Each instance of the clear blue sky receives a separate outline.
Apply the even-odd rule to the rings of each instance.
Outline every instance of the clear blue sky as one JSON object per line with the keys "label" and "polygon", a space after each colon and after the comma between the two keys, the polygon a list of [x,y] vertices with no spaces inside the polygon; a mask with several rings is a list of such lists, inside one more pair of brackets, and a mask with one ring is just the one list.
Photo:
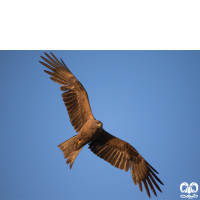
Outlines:
{"label": "clear blue sky", "polygon": [[[159,172],[159,177],[165,185],[161,187],[163,193],[157,192],[157,199],[180,199],[180,183],[185,182],[196,182],[200,185],[200,72],[200,51],[52,51],[58,58],[62,58],[71,71],[83,85],[88,93],[91,106],[95,118],[103,122],[104,129],[110,133],[128,142],[137,149],[142,156]],[[148,199],[146,191],[140,192],[139,187],[134,185],[130,171],[126,172],[117,169],[95,155],[85,146],[76,159],[71,171],[66,163],[62,153],[57,146],[75,134],[62,99],[59,85],[49,79],[49,75],[42,71],[46,68],[39,63],[40,55],[44,56],[43,51],[0,51],[0,92],[1,96],[0,101],[0,135],[0,199],[117,199]],[[152,193],[152,199],[156,199]]]}

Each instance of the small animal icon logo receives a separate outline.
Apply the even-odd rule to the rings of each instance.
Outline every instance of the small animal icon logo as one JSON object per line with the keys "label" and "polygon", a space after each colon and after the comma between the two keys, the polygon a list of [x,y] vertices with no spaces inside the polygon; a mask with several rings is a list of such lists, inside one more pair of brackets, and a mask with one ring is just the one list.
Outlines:
{"label": "small animal icon logo", "polygon": [[184,182],[180,184],[180,191],[183,193],[188,193],[188,195],[180,195],[181,198],[186,198],[191,199],[196,198],[199,196],[195,194],[194,194],[191,196],[190,194],[198,192],[198,184],[194,182],[190,183],[190,185],[186,182]]}

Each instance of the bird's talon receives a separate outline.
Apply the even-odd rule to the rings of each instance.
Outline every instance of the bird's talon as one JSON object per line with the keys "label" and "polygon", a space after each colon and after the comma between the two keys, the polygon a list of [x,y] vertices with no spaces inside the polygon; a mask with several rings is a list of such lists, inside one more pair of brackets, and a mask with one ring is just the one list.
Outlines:
{"label": "bird's talon", "polygon": [[79,141],[76,143],[80,144],[81,142],[81,140],[77,140]]}

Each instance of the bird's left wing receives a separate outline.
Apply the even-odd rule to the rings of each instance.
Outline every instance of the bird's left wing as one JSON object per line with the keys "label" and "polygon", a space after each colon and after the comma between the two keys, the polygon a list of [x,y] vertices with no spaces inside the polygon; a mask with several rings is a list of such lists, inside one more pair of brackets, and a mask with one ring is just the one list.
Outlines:
{"label": "bird's left wing", "polygon": [[136,149],[126,142],[110,134],[104,130],[101,134],[101,137],[93,141],[89,144],[89,147],[94,154],[95,154],[117,168],[123,169],[126,171],[128,171],[130,167],[132,176],[135,186],[138,183],[141,193],[142,191],[142,181],[144,185],[147,193],[150,198],[150,194],[148,184],[156,197],[157,195],[153,185],[155,185],[157,189],[161,192],[162,192],[155,179],[160,183],[163,185],[163,184],[159,178],[157,177],[155,173],[159,173],[137,152],[137,150]]}

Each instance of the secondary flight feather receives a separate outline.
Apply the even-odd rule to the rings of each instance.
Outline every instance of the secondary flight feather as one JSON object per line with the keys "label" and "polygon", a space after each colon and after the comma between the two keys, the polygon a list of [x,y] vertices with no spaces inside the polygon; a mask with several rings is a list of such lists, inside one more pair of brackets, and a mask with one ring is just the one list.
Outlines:
{"label": "secondary flight feather", "polygon": [[63,151],[64,156],[67,160],[66,163],[70,165],[70,170],[74,162],[74,161],[81,150],[86,144],[89,144],[89,149],[95,154],[117,168],[126,170],[126,173],[130,169],[133,180],[136,186],[138,183],[141,193],[142,191],[142,182],[144,186],[149,197],[151,197],[150,193],[149,188],[151,189],[155,196],[157,196],[156,192],[155,187],[161,192],[162,192],[157,182],[163,185],[162,181],[157,177],[158,172],[141,156],[135,148],[128,143],[110,134],[103,129],[103,125],[100,121],[95,119],[92,113],[89,102],[88,94],[83,86],[70,71],[61,58],[59,62],[59,60],[51,53],[51,57],[46,53],[47,58],[40,56],[46,62],[39,62],[52,71],[43,70],[48,74],[51,75],[51,79],[55,82],[61,85],[61,91],[63,91],[62,97],[68,112],[69,117],[72,125],[77,133],[76,135],[57,146]]}

